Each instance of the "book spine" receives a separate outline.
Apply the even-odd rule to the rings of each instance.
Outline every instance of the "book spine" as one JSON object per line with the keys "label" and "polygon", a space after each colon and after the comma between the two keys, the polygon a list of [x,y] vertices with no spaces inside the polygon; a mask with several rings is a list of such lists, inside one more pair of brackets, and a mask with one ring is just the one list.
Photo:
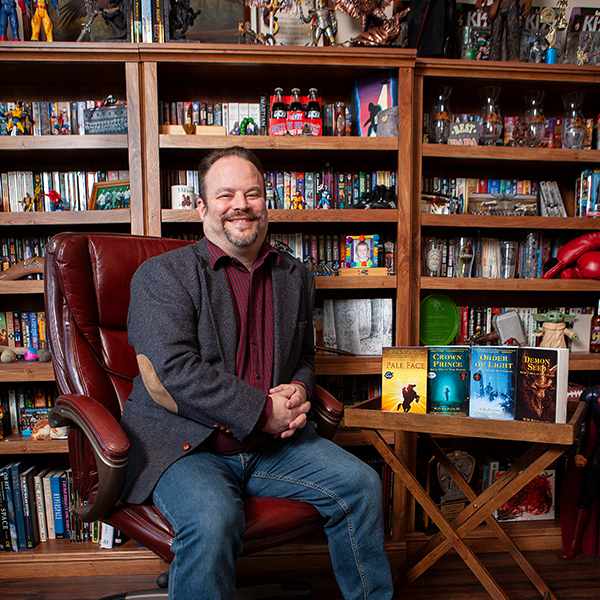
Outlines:
{"label": "book spine", "polygon": [[19,547],[17,529],[17,524],[16,524],[14,503],[10,478],[10,467],[7,466],[0,471],[0,475],[2,479],[7,506],[10,539],[10,543],[12,551],[19,552]]}
{"label": "book spine", "polygon": [[40,474],[36,474],[34,477],[35,499],[38,518],[39,538],[41,543],[47,541],[48,537],[47,532],[45,508],[43,488],[42,480]]}
{"label": "book spine", "polygon": [[20,463],[17,463],[11,466],[11,484],[13,496],[13,504],[15,516],[17,536],[19,550],[23,550],[27,549],[25,523],[24,519],[23,504],[19,473]]}
{"label": "book spine", "polygon": [[57,474],[50,477],[52,506],[54,522],[55,535],[56,539],[63,539],[65,536],[65,529],[62,506],[62,496],[60,484],[60,474]]}
{"label": "book spine", "polygon": [[2,474],[0,471],[0,533],[1,549],[5,551],[11,551],[11,536],[9,522],[9,516],[8,501],[6,495],[6,491],[4,483],[4,479]]}
{"label": "book spine", "polygon": [[46,514],[46,520],[48,536],[48,540],[56,539],[54,521],[54,515],[52,499],[51,480],[51,475],[49,471],[42,479],[44,494],[44,499]]}

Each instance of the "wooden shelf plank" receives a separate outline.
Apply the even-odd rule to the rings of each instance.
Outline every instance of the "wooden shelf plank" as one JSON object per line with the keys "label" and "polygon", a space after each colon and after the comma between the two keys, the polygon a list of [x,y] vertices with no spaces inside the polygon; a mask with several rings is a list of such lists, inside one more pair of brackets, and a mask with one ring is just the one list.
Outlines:
{"label": "wooden shelf plank", "polygon": [[316,289],[383,289],[381,288],[394,289],[397,287],[397,276],[350,276],[346,277],[332,276],[316,276]]}
{"label": "wooden shelf plank", "polygon": [[66,439],[54,440],[32,440],[27,436],[17,436],[11,435],[0,442],[0,455],[6,455],[57,454],[63,454],[68,453],[68,442]]}
{"label": "wooden shelf plank", "polygon": [[63,227],[73,225],[90,225],[119,224],[131,224],[131,213],[130,209],[116,209],[112,210],[82,211],[25,212],[11,213],[0,213],[0,227],[9,226],[25,226],[58,225]]}
{"label": "wooden shelf plank", "polygon": [[0,295],[5,294],[44,294],[44,284],[43,280],[25,280],[3,281],[0,280]]}
{"label": "wooden shelf plank", "polygon": [[552,230],[597,231],[600,227],[600,223],[597,219],[587,218],[575,218],[571,217],[563,218],[534,216],[514,217],[491,215],[443,215],[421,214],[421,227],[467,227],[491,229],[496,228],[503,229],[536,230],[541,229]]}
{"label": "wooden shelf plank", "polygon": [[583,279],[579,280],[541,279],[502,279],[468,278],[426,277],[421,277],[421,290],[480,290],[503,291],[526,291],[549,292],[553,291],[574,292],[600,292],[600,281]]}
{"label": "wooden shelf plank", "polygon": [[53,381],[55,380],[52,362],[26,361],[21,359],[11,363],[4,363],[0,364],[0,382],[36,382]]}
{"label": "wooden shelf plank", "polygon": [[382,356],[342,356],[327,354],[317,354],[315,358],[315,367],[317,375],[355,375],[358,373],[366,375],[381,375]]}
{"label": "wooden shelf plank", "polygon": [[71,151],[74,149],[82,150],[115,149],[128,149],[128,138],[126,134],[119,135],[55,135],[33,136],[2,136],[0,139],[0,151],[10,150],[8,151],[49,150],[66,150]]}

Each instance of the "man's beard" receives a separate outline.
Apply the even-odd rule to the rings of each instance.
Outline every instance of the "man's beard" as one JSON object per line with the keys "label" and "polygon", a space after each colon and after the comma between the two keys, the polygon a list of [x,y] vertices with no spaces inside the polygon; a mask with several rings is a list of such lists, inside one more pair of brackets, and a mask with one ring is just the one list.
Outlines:
{"label": "man's beard", "polygon": [[237,247],[247,247],[253,245],[258,238],[261,228],[261,218],[252,211],[238,211],[235,216],[244,216],[251,219],[255,219],[256,226],[253,231],[249,233],[241,232],[237,232],[235,233],[228,230],[225,225],[225,224],[233,219],[228,218],[224,218],[222,223],[224,232],[228,242]]}

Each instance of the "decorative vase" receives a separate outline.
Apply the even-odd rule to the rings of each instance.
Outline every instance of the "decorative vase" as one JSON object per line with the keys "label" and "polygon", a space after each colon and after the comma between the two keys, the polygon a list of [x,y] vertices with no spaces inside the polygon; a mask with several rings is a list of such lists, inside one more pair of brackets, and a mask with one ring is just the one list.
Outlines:
{"label": "decorative vase", "polygon": [[531,134],[529,145],[531,147],[539,147],[544,139],[545,131],[545,122],[543,108],[543,102],[546,92],[541,90],[525,93],[525,99],[527,107],[525,113],[525,120]]}
{"label": "decorative vase", "polygon": [[502,88],[495,86],[488,86],[479,90],[479,94],[482,102],[481,110],[480,129],[480,143],[484,145],[494,145],[501,135],[503,127],[498,100]]}
{"label": "decorative vase", "polygon": [[445,144],[447,142],[450,131],[451,117],[451,112],[449,104],[449,98],[453,88],[449,86],[440,86],[437,99],[433,105],[431,112],[430,125],[430,141],[434,143]]}
{"label": "decorative vase", "polygon": [[584,97],[584,92],[572,92],[562,96],[564,108],[564,113],[562,137],[562,144],[563,148],[572,149],[581,149],[583,145],[585,128],[581,107]]}

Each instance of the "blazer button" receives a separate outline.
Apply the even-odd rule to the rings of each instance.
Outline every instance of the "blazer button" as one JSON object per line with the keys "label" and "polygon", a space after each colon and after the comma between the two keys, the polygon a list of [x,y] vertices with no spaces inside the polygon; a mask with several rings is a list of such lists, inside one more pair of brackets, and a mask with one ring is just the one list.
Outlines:
{"label": "blazer button", "polygon": [[182,447],[182,450],[187,452],[191,447],[189,443],[185,443]]}

